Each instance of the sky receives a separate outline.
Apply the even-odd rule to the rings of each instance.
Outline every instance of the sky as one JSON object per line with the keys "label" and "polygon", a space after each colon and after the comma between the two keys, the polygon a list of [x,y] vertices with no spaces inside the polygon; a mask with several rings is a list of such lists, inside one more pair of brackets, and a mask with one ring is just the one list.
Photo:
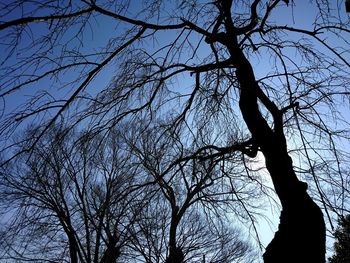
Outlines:
{"label": "sky", "polygon": [[[66,70],[60,77],[59,81],[53,85],[54,79],[49,77],[44,79],[38,84],[32,85],[6,97],[6,100],[0,101],[0,111],[3,116],[15,109],[22,107],[21,105],[26,102],[28,97],[35,95],[38,91],[43,89],[47,91],[45,98],[51,95],[59,99],[63,98],[72,93],[72,87],[62,88],[65,82],[68,83],[72,77],[76,75],[78,71],[71,72]],[[91,52],[97,47],[106,45],[111,35],[117,38],[119,33],[114,24],[114,20],[98,17],[91,22],[91,30],[85,30],[84,35],[85,41],[82,45],[81,51]],[[305,28],[305,24],[312,29],[311,19],[316,13],[309,1],[301,1],[299,0],[287,7],[278,8],[278,12],[273,13],[273,17],[281,23]],[[99,74],[96,77],[90,84],[87,91],[91,94],[95,94],[107,86],[108,86],[115,71],[115,64],[110,64]],[[272,238],[278,223],[278,215],[270,211],[266,212],[272,222],[271,228],[266,222],[261,222],[260,226],[262,234],[261,239],[265,246]],[[28,46],[31,35],[38,36],[42,35],[48,31],[47,27],[37,23],[33,28],[33,32],[28,32],[23,39],[23,47]],[[258,60],[254,61],[257,79],[266,75],[266,65],[263,56],[258,63]],[[337,1],[339,8],[339,14],[346,19],[345,8],[342,1]],[[12,13],[5,19],[14,18],[20,15],[20,10],[16,10]],[[131,10],[138,9],[138,1],[131,1]],[[185,79],[179,80],[182,86],[192,85]],[[66,40],[71,36],[71,32],[66,32],[62,40]],[[28,53],[19,49],[15,51],[21,56]],[[171,37],[170,33],[164,33],[164,40]],[[155,41],[150,49],[155,49],[159,43]],[[0,76],[6,77],[6,72],[0,70]],[[1,61],[5,57],[3,51],[0,55]],[[9,62],[16,64],[15,60],[10,59]],[[76,44],[73,39],[72,46]],[[36,122],[37,118],[32,121]],[[261,159],[258,164],[261,164]]]}

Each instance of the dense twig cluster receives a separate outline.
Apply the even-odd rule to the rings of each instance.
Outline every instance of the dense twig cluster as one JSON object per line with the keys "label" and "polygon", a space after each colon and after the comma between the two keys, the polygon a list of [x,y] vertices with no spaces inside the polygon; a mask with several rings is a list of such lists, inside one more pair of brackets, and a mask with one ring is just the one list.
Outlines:
{"label": "dense twig cluster", "polygon": [[[349,212],[349,121],[345,118],[349,99],[349,20],[333,2],[320,0],[304,3],[277,0],[203,1],[132,1],[128,0],[116,1],[40,1],[17,0],[0,4],[0,44],[5,52],[1,54],[0,95],[2,99],[0,134],[3,172],[6,188],[17,185],[32,169],[41,176],[45,174],[42,169],[47,165],[64,167],[75,159],[66,152],[62,162],[51,164],[55,159],[46,158],[58,149],[46,146],[56,144],[49,137],[57,130],[70,147],[56,146],[73,153],[82,147],[86,148],[84,154],[78,153],[77,167],[85,168],[84,158],[96,159],[92,152],[100,152],[102,156],[122,147],[124,156],[111,156],[89,167],[91,171],[100,165],[106,166],[88,178],[87,185],[94,185],[107,168],[123,173],[125,166],[112,162],[128,159],[131,175],[122,180],[121,189],[134,194],[147,204],[127,202],[121,220],[124,225],[146,224],[138,229],[128,229],[126,247],[134,251],[140,241],[138,255],[157,255],[158,262],[175,253],[186,258],[190,253],[183,250],[179,254],[179,235],[182,221],[197,221],[187,214],[192,208],[194,218],[218,218],[236,216],[247,219],[254,230],[258,209],[247,195],[259,186],[259,191],[254,191],[263,202],[263,196],[276,201],[264,174],[255,172],[251,163],[260,151],[266,159],[266,165],[283,208],[289,207],[292,199],[299,194],[309,200],[302,180],[307,181],[307,192],[323,210],[331,227],[336,216]],[[73,244],[69,250],[82,250],[77,255],[81,260],[94,257],[100,259],[114,237],[101,227],[93,229],[95,243]],[[155,234],[143,233],[145,240],[134,242],[131,249],[128,242],[147,229],[146,225],[160,223],[156,246],[146,238]],[[63,231],[68,239],[71,232],[65,218],[68,212],[85,217],[96,218],[80,208],[61,214],[51,206],[50,210],[67,229]],[[144,222],[145,212],[153,213],[165,209],[166,216],[158,222]],[[87,188],[90,200],[96,200],[110,190],[104,182],[105,193]],[[63,135],[71,135],[73,129],[78,131],[74,141],[84,141],[83,146],[76,147],[73,141],[65,139]],[[40,128],[30,134],[20,135],[26,126],[39,123]],[[104,143],[120,140],[116,133],[124,133],[122,146],[117,143],[110,149]],[[22,170],[18,180],[10,175],[17,164]],[[64,179],[65,183],[78,180],[80,171],[73,172],[74,176]],[[116,218],[105,216],[102,221],[117,225]],[[151,252],[140,249],[147,240],[149,247],[155,246]],[[92,223],[83,223],[86,239]],[[307,9],[313,12],[307,19],[301,12]],[[19,94],[27,96],[26,100],[12,99]],[[79,178],[74,191],[78,191],[83,180]],[[46,180],[58,180],[54,173]],[[76,200],[76,208],[86,201]],[[6,190],[2,190],[3,196],[11,196]],[[30,226],[22,214],[23,224]]]}

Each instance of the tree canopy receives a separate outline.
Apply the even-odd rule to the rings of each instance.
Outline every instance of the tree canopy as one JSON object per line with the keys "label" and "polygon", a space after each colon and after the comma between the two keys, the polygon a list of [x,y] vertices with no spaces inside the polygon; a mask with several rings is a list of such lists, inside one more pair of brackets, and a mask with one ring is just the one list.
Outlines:
{"label": "tree canopy", "polygon": [[[88,262],[108,262],[107,255],[126,253],[130,259],[148,262],[181,262],[201,259],[206,262],[233,262],[250,249],[247,244],[241,246],[234,227],[238,222],[247,228],[258,244],[260,234],[256,225],[266,206],[281,207],[279,230],[265,252],[264,262],[278,262],[292,251],[291,262],[297,260],[308,251],[305,262],[324,262],[326,228],[331,231],[337,216],[349,212],[349,120],[345,117],[349,114],[350,76],[349,19],[345,12],[344,1],[219,0],[211,1],[122,0],[40,1],[15,0],[0,2],[1,69],[0,73],[1,119],[0,137],[1,141],[1,211],[4,222],[19,222],[7,241],[18,233],[16,244],[20,244],[22,239],[34,240],[26,233],[38,234],[41,228],[47,235],[47,249],[65,240],[66,250],[42,260],[84,259]],[[26,253],[29,247],[2,243],[6,256],[36,260]],[[237,247],[238,254],[229,251],[223,244]],[[264,170],[255,164],[265,162]],[[212,241],[212,250],[206,253]]]}
{"label": "tree canopy", "polygon": [[348,216],[343,217],[338,220],[338,225],[336,230],[334,234],[335,240],[336,240],[334,246],[334,254],[333,256],[329,258],[329,262],[332,263],[342,263],[349,262],[350,260],[350,215],[346,215]]}

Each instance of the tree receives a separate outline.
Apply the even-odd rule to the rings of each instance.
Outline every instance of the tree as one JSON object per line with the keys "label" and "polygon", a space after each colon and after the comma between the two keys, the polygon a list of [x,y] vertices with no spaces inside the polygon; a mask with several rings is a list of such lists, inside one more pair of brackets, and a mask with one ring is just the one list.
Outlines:
{"label": "tree", "polygon": [[[156,172],[167,157],[156,156],[160,151],[151,152],[158,147],[165,149],[171,147],[169,140],[160,142],[151,140],[154,136],[145,136],[147,149],[140,151],[126,137],[117,129],[106,138],[85,133],[79,134],[55,125],[36,146],[29,155],[23,155],[1,172],[2,178],[0,182],[1,212],[7,218],[1,230],[0,259],[9,260],[40,262],[92,262],[97,263],[134,262],[179,262],[179,257],[185,262],[201,260],[204,255],[209,262],[251,262],[255,257],[252,247],[239,236],[240,232],[226,221],[214,214],[205,216],[199,202],[205,200],[209,204],[208,194],[201,192],[202,188],[217,187],[207,178],[208,174],[203,172],[196,183],[186,183],[186,193],[181,188],[182,180],[174,179],[179,168],[175,167],[165,176],[160,179]],[[184,165],[181,170],[183,180],[187,181],[192,174]],[[25,137],[38,133],[41,129],[31,129]]]}
{"label": "tree", "polygon": [[350,215],[347,215],[347,216],[340,218],[338,222],[338,227],[335,232],[334,236],[336,240],[334,246],[334,254],[333,256],[329,258],[329,262],[332,263],[350,262]]}
{"label": "tree", "polygon": [[[19,261],[46,262],[96,262],[111,263],[124,256],[131,235],[128,229],[138,218],[142,209],[141,194],[138,190],[132,191],[131,186],[135,179],[137,171],[128,161],[130,157],[121,149],[120,140],[115,136],[108,138],[108,142],[102,142],[100,137],[89,140],[88,134],[84,134],[79,142],[76,142],[77,135],[55,125],[29,155],[22,155],[20,159],[16,159],[16,163],[1,171],[1,214],[5,213],[6,223],[2,228],[2,238],[0,245],[2,252],[1,259],[14,259]],[[40,132],[40,128],[29,131],[30,135]],[[62,138],[62,134],[68,135]]]}
{"label": "tree", "polygon": [[[195,161],[188,157],[185,153],[191,151],[182,142],[181,130],[175,135],[168,131],[163,131],[161,122],[140,130],[143,132],[135,131],[127,136],[126,141],[146,171],[144,177],[151,176],[150,180],[156,183],[159,195],[154,194],[149,202],[150,206],[145,220],[139,220],[140,225],[136,224],[135,228],[140,230],[146,241],[141,243],[137,237],[137,245],[144,254],[153,254],[152,259],[145,262],[159,262],[163,254],[167,254],[164,262],[200,262],[204,256],[208,262],[251,262],[255,260],[254,250],[244,241],[243,237],[239,237],[240,232],[232,226],[236,225],[227,214],[232,213],[241,214],[235,218],[251,216],[256,212],[247,207],[241,199],[254,200],[257,208],[260,199],[259,190],[260,185],[249,182],[242,175],[242,171],[237,168],[237,156],[232,155],[231,160],[227,157],[225,168],[222,157],[212,158]],[[155,244],[152,251],[145,251],[149,242]],[[247,222],[254,225],[255,221],[251,217]],[[167,253],[162,252],[162,248],[166,247]],[[157,215],[152,221],[152,214]]]}
{"label": "tree", "polygon": [[[8,100],[20,90],[24,92],[43,83],[61,87],[61,92],[50,93],[51,89],[42,89],[21,108],[4,110],[1,133],[4,143],[5,165],[17,156],[32,150],[52,125],[61,118],[71,125],[78,127],[86,126],[91,134],[108,134],[124,120],[145,120],[140,130],[162,119],[163,136],[180,135],[178,140],[188,151],[167,166],[172,167],[189,161],[214,160],[220,158],[225,161],[238,153],[243,168],[247,170],[246,180],[256,183],[256,177],[252,177],[246,162],[261,152],[282,209],[279,228],[264,255],[265,262],[325,262],[325,224],[321,207],[331,225],[334,215],[349,211],[349,193],[347,168],[349,156],[347,150],[349,135],[348,124],[343,114],[349,101],[349,52],[347,38],[350,32],[348,18],[342,15],[335,4],[320,0],[304,3],[284,1],[243,0],[191,1],[89,1],[77,2],[68,1],[45,2],[15,1],[1,6],[3,20],[0,29],[7,53],[3,55],[2,90],[1,96]],[[28,147],[14,154],[10,151],[18,143],[7,140],[31,120],[37,122],[41,120],[42,128]],[[111,83],[104,86],[98,78],[103,73],[114,75]],[[315,12],[306,19],[301,16],[299,6]],[[268,186],[260,176],[261,193],[268,195]],[[280,13],[293,18],[285,21]],[[99,29],[100,22],[107,37]],[[247,206],[250,201],[240,198]],[[92,37],[96,42],[90,46]]]}

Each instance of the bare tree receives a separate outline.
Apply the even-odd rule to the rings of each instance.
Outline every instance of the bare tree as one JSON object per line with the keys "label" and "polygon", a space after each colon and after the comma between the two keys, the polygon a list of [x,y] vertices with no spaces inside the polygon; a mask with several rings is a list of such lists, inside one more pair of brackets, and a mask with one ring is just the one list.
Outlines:
{"label": "bare tree", "polygon": [[[336,214],[349,212],[349,198],[348,155],[349,124],[344,116],[349,100],[349,23],[342,1],[333,2],[318,0],[308,2],[248,0],[186,1],[84,1],[48,1],[36,2],[20,0],[1,4],[1,19],[0,30],[6,55],[2,54],[1,95],[8,102],[19,91],[33,96],[21,107],[12,108],[3,107],[1,137],[3,141],[5,160],[10,161],[14,154],[11,150],[17,143],[10,140],[24,124],[41,121],[44,127],[28,147],[15,155],[32,150],[52,125],[61,118],[73,125],[89,125],[90,133],[109,133],[125,119],[131,120],[146,119],[149,126],[159,118],[163,119],[163,127],[175,135],[182,129],[182,144],[192,148],[186,155],[174,161],[174,166],[191,160],[225,158],[236,152],[252,158],[260,151],[265,158],[266,166],[282,208],[279,229],[265,253],[264,262],[325,262],[325,225],[322,209],[331,228]],[[104,84],[103,73],[114,77],[109,86]],[[303,10],[313,10],[306,20],[301,14]],[[40,83],[50,87],[40,89]]]}
{"label": "bare tree", "polygon": [[[208,262],[247,262],[255,260],[252,248],[239,237],[239,232],[232,226],[237,225],[229,214],[255,227],[255,221],[252,215],[257,212],[259,200],[262,196],[260,188],[261,184],[253,182],[246,177],[238,167],[240,158],[239,154],[234,154],[224,160],[220,156],[189,157],[186,153],[190,152],[192,147],[185,144],[181,141],[182,137],[180,129],[176,135],[171,132],[162,129],[162,125],[156,124],[153,127],[149,126],[138,135],[134,133],[130,134],[126,140],[144,168],[146,178],[147,174],[155,184],[158,193],[148,202],[149,206],[148,210],[150,215],[144,221],[140,221],[140,226],[136,228],[141,230],[145,240],[154,244],[153,259],[149,255],[150,251],[143,253],[149,262],[158,262],[165,258],[165,262],[200,262],[204,256]],[[255,209],[247,208],[246,201],[255,199]],[[151,247],[141,243],[140,250]],[[150,220],[152,212],[156,219]],[[152,238],[152,228],[154,233],[159,233]]]}
{"label": "bare tree", "polygon": [[[4,224],[2,231],[3,239],[0,244],[1,258],[21,261],[110,263],[122,261],[135,262],[189,262],[201,260],[205,256],[208,262],[235,262],[252,260],[254,256],[253,249],[245,242],[226,215],[222,213],[201,210],[199,202],[212,203],[211,196],[220,196],[220,200],[216,200],[215,205],[223,205],[228,212],[229,207],[226,195],[233,195],[233,190],[219,193],[214,182],[224,179],[207,170],[197,171],[182,164],[181,168],[172,164],[172,160],[167,160],[175,148],[171,143],[171,136],[165,141],[154,141],[154,130],[141,130],[143,150],[132,144],[136,140],[117,130],[109,131],[108,137],[94,136],[90,133],[78,133],[54,125],[28,155],[22,155],[14,160],[3,169],[0,184],[1,208]],[[171,164],[171,168],[162,177],[158,173],[164,164]],[[26,136],[40,132],[40,128],[30,130]],[[132,135],[137,136],[140,127],[134,126]],[[209,192],[203,191],[210,186],[216,187]]]}
{"label": "bare tree", "polygon": [[[117,136],[110,137],[108,141],[104,142],[99,138],[90,141],[88,134],[84,134],[78,142],[73,132],[68,132],[59,127],[53,127],[29,155],[23,155],[1,172],[1,204],[4,223],[1,243],[2,251],[1,259],[15,259],[20,261],[47,262],[116,262],[117,258],[122,257],[130,236],[128,228],[136,220],[141,211],[140,192],[136,191],[130,192],[137,170],[131,166],[130,157],[122,149]],[[32,131],[29,135],[40,131]]]}

